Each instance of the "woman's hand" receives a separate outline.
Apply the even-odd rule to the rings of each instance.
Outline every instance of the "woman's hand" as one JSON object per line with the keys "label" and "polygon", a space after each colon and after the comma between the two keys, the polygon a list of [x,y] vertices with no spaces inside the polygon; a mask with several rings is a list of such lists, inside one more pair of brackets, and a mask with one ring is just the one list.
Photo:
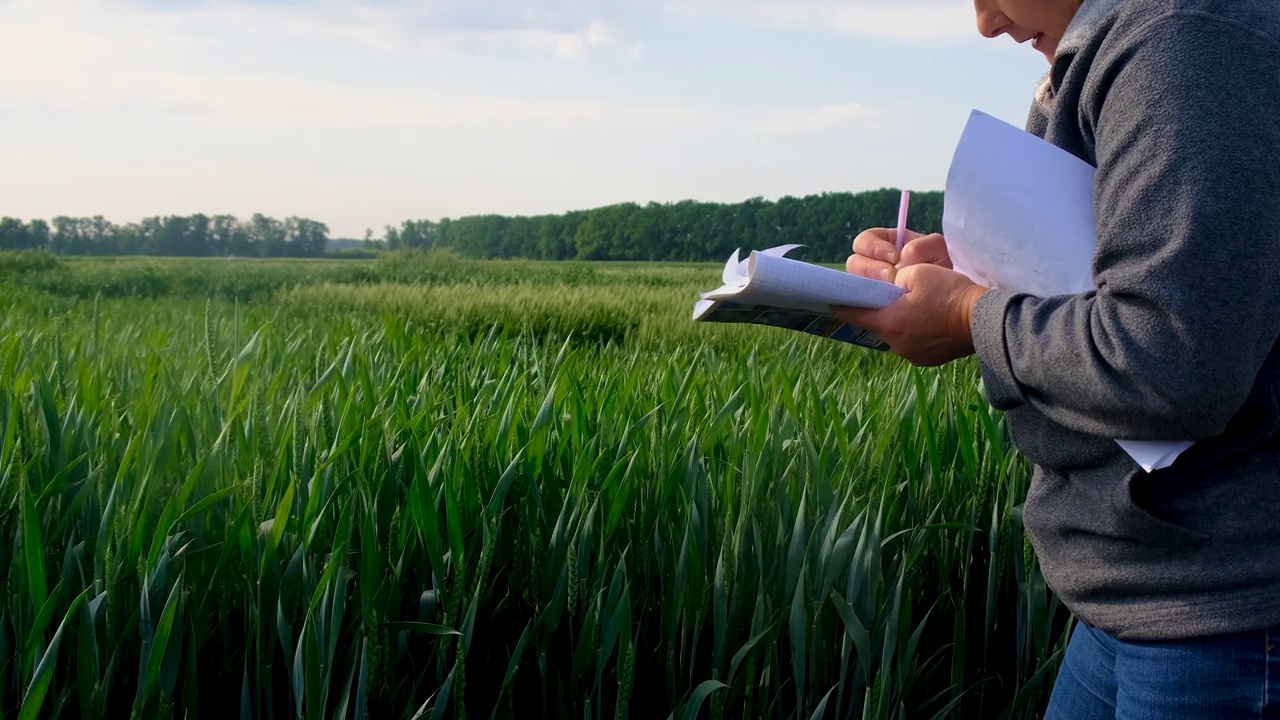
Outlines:
{"label": "woman's hand", "polygon": [[916,264],[896,272],[895,284],[908,291],[890,306],[880,310],[839,307],[831,308],[836,317],[856,327],[870,330],[889,345],[894,353],[919,366],[938,366],[974,353],[971,326],[973,310],[978,300],[987,290],[958,272],[933,264]]}
{"label": "woman's hand", "polygon": [[897,251],[895,244],[897,231],[893,229],[875,228],[859,233],[853,244],[853,254],[847,259],[846,268],[849,273],[893,283],[899,269],[927,263],[951,270],[952,266],[944,237],[939,234],[924,235],[907,230],[907,240],[901,253]]}

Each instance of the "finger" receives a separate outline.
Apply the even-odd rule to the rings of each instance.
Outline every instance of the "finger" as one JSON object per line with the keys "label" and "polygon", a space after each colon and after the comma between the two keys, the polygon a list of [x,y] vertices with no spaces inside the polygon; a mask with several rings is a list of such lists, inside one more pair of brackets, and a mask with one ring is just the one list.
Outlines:
{"label": "finger", "polygon": [[902,251],[899,266],[903,267],[912,265],[925,264],[937,265],[948,268],[952,267],[945,239],[941,234],[931,234],[914,240],[907,244]]}
{"label": "finger", "polygon": [[854,239],[853,250],[855,254],[896,265],[900,257],[895,245],[896,232],[892,230],[874,228],[861,233]]}
{"label": "finger", "polygon": [[920,284],[922,276],[926,276],[935,269],[927,264],[922,264],[902,268],[895,274],[894,283],[905,290],[909,294],[915,291]]}
{"label": "finger", "polygon": [[846,263],[846,269],[848,273],[872,279],[893,282],[897,269],[890,263],[876,260],[860,255],[850,255]]}
{"label": "finger", "polygon": [[880,316],[877,310],[839,306],[831,306],[831,312],[836,318],[848,324],[861,329],[868,330],[874,333],[878,331]]}

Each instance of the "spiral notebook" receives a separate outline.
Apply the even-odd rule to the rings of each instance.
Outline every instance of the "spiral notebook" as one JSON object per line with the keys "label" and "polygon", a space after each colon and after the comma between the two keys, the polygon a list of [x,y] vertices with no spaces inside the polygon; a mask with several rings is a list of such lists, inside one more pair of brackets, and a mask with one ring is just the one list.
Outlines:
{"label": "spiral notebook", "polygon": [[889,350],[888,346],[871,332],[846,324],[830,313],[831,305],[877,309],[886,307],[902,295],[903,289],[893,284],[852,275],[841,271],[785,257],[800,245],[785,245],[751,253],[746,260],[739,260],[740,251],[735,251],[724,268],[721,288],[702,294],[694,309],[693,320],[703,322],[759,324],[807,333],[880,351]]}

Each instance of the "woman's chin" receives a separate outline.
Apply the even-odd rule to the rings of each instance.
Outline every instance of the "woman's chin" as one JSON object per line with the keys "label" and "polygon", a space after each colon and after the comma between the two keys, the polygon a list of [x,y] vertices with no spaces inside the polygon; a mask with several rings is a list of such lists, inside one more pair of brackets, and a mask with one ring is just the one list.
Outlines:
{"label": "woman's chin", "polygon": [[1058,44],[1056,40],[1049,38],[1042,33],[1033,38],[1032,43],[1033,48],[1044,56],[1051,64],[1054,60]]}

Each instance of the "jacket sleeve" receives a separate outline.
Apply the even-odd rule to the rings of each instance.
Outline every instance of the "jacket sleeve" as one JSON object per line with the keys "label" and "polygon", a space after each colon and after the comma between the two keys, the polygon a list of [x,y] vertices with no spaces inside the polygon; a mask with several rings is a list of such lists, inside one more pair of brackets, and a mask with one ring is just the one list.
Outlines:
{"label": "jacket sleeve", "polygon": [[1122,46],[1097,57],[1080,115],[1094,139],[1098,169],[1094,191],[1098,244],[1094,262],[1095,291],[1045,299],[995,289],[982,297],[973,314],[973,336],[989,402],[1007,411],[1029,404],[1060,425],[1097,436],[1138,440],[1196,440],[1218,435],[1248,397],[1261,366],[1280,333],[1280,49],[1274,39],[1220,18],[1182,11],[1153,19]]}

